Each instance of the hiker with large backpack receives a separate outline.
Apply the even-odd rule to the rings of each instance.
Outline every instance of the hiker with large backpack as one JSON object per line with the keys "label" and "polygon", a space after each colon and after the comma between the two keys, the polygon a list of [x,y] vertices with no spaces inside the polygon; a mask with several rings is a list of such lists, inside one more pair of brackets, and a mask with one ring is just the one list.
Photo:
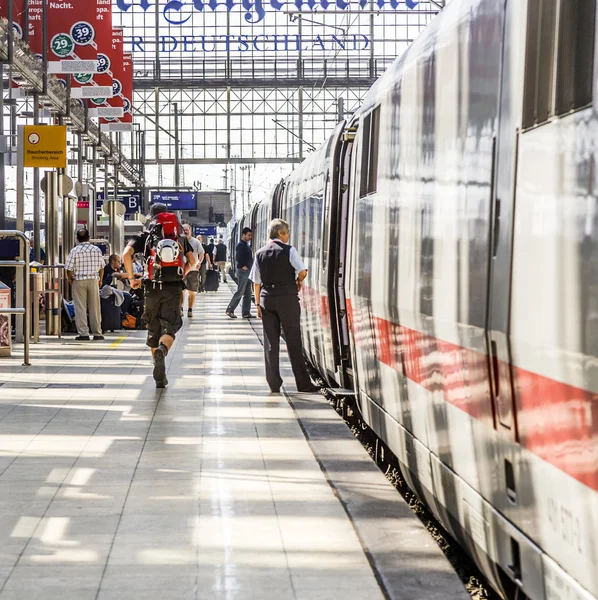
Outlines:
{"label": "hiker with large backpack", "polygon": [[[144,286],[145,306],[143,320],[148,330],[147,345],[151,348],[154,362],[153,375],[157,388],[164,388],[168,383],[166,376],[165,358],[174,342],[175,336],[182,326],[181,305],[181,293],[185,288],[184,278],[185,274],[185,257],[187,267],[193,269],[196,265],[196,260],[193,250],[183,232],[182,227],[176,215],[168,211],[166,205],[158,203],[151,206],[151,221],[146,231],[140,235],[132,237],[123,254],[123,262],[133,290]],[[145,261],[145,268],[143,281],[134,278],[133,257],[137,253],[143,253]]]}

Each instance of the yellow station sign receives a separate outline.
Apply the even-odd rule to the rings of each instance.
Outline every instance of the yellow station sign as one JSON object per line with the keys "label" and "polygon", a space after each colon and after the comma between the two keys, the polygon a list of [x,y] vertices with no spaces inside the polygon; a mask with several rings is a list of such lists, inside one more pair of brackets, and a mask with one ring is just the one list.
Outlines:
{"label": "yellow station sign", "polygon": [[52,168],[67,168],[67,126],[32,125],[24,126],[24,166],[29,167]]}

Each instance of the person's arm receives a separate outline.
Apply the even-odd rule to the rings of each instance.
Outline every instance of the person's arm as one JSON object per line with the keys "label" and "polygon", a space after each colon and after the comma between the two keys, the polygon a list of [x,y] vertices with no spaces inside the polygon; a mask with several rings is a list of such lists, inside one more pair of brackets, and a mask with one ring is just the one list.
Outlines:
{"label": "person's arm", "polygon": [[74,266],[73,251],[71,250],[65,262],[65,270],[68,282],[72,285],[74,274],[73,270]]}
{"label": "person's arm", "polygon": [[300,256],[296,249],[292,246],[291,246],[289,255],[289,259],[296,273],[296,279],[297,287],[298,291],[301,291],[303,282],[307,276],[307,269]]}
{"label": "person's arm", "polygon": [[189,268],[189,270],[194,270],[198,263],[194,253],[192,249],[185,254]]}
{"label": "person's arm", "polygon": [[261,287],[262,287],[261,283],[254,283],[254,294],[257,313],[258,318],[262,319],[260,301]]}
{"label": "person's arm", "polygon": [[307,270],[303,270],[298,274],[296,282],[298,291],[301,291],[303,282],[307,276]]}
{"label": "person's arm", "polygon": [[205,256],[206,256],[204,250],[203,251],[203,247],[200,246],[200,250],[199,255],[197,262],[197,268],[199,268],[204,260]]}
{"label": "person's arm", "polygon": [[123,264],[127,277],[130,281],[131,289],[139,289],[142,284],[142,280],[134,277],[133,262],[133,257],[135,253],[134,246],[128,245],[125,249],[123,256]]}

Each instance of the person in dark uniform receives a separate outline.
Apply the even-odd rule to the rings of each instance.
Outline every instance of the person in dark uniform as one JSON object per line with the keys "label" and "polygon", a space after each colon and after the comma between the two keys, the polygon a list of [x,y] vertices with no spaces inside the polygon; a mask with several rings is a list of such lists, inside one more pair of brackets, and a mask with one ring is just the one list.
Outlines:
{"label": "person in dark uniform", "polygon": [[251,285],[249,276],[253,263],[253,253],[249,243],[252,238],[252,231],[250,227],[245,227],[242,232],[241,239],[236,246],[235,257],[236,272],[238,287],[229,304],[226,310],[226,315],[233,320],[238,317],[233,313],[242,299],[242,317],[245,319],[250,319],[255,317],[251,313]]}
{"label": "person in dark uniform", "polygon": [[279,369],[279,356],[281,329],[284,333],[286,344],[298,391],[312,393],[320,390],[313,384],[309,376],[303,355],[300,325],[300,316],[301,312],[298,294],[307,275],[307,270],[296,249],[288,244],[290,235],[288,223],[280,219],[274,219],[269,226],[269,243],[257,252],[250,277],[254,284],[255,298],[259,299],[257,313],[263,324],[266,377],[270,390],[274,393],[278,393],[283,382]]}

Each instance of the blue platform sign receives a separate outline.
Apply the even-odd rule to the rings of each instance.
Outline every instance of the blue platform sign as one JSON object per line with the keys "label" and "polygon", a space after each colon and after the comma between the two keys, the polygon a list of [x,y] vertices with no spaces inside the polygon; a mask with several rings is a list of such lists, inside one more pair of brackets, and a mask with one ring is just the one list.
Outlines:
{"label": "blue platform sign", "polygon": [[[131,215],[141,211],[142,201],[142,191],[124,191],[118,193],[117,199],[125,205],[126,209],[126,215]],[[96,201],[97,210],[100,210],[104,200],[104,192],[97,192]]]}
{"label": "blue platform sign", "polygon": [[207,226],[203,227],[199,226],[195,226],[195,235],[210,236],[216,236],[217,234],[217,230],[216,226]]}
{"label": "blue platform sign", "polygon": [[153,191],[151,194],[151,203],[163,203],[170,209],[184,211],[193,210],[197,210],[197,196],[196,192],[171,192]]}

